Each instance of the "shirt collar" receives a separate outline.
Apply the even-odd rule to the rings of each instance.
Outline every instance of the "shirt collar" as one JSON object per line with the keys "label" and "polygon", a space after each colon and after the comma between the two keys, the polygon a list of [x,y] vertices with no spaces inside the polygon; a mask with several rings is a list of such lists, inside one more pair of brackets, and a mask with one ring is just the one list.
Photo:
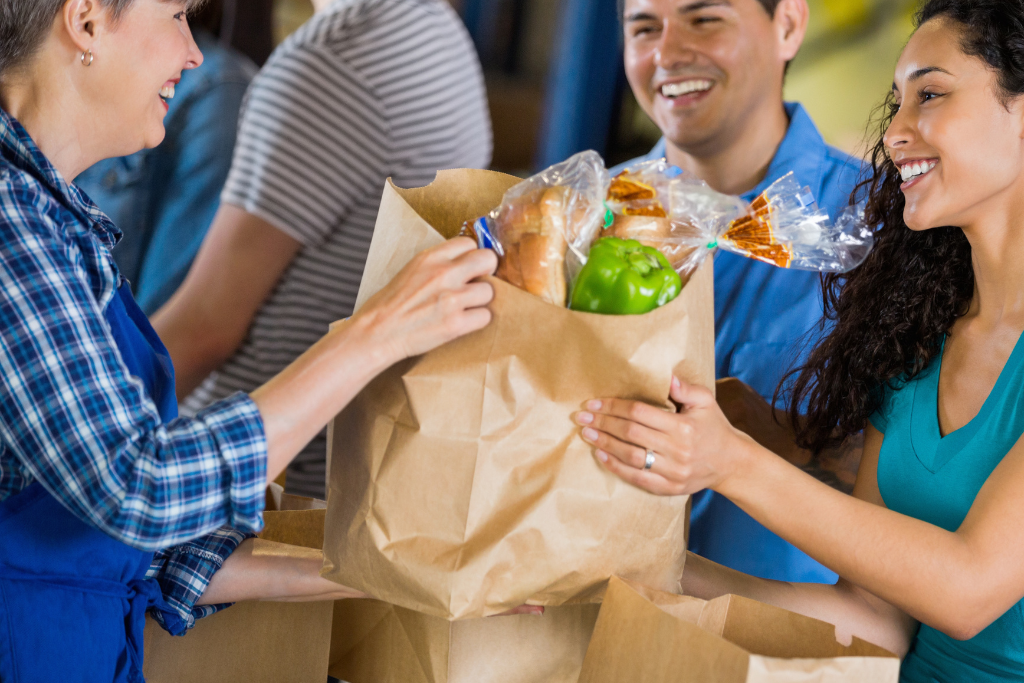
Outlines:
{"label": "shirt collar", "polygon": [[790,120],[789,128],[770,165],[765,179],[753,190],[743,196],[748,202],[789,172],[793,172],[800,186],[809,187],[816,198],[821,198],[823,188],[824,166],[827,150],[826,143],[809,115],[800,103],[786,103],[785,108]]}
{"label": "shirt collar", "polygon": [[[816,199],[821,197],[824,174],[823,170],[826,153],[826,143],[809,115],[800,103],[785,103],[785,109],[790,121],[787,133],[770,164],[766,177],[758,186],[743,196],[743,200],[750,201],[787,173],[793,172],[800,185],[810,187]],[[657,160],[665,157],[667,150],[666,138],[662,138],[644,160]]]}
{"label": "shirt collar", "polygon": [[82,219],[108,247],[112,248],[121,239],[121,233],[105,214],[78,188],[68,183],[37,146],[23,126],[12,116],[0,107],[0,158],[16,168],[33,176],[63,205]]}

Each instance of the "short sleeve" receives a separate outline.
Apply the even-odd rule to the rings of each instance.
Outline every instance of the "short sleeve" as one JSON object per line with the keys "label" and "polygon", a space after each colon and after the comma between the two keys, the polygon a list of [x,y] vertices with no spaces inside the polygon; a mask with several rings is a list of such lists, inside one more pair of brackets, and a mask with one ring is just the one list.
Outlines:
{"label": "short sleeve", "polygon": [[251,86],[244,105],[232,167],[221,200],[260,217],[308,247],[322,242],[365,196],[382,193],[380,178],[387,176],[391,157],[389,125],[381,102],[357,71],[327,49],[288,43],[274,54]]}

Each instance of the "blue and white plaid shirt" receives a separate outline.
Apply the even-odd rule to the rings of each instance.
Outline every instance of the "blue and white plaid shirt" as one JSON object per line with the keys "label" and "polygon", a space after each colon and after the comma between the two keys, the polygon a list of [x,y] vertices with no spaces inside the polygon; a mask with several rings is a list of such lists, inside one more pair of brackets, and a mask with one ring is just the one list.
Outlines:
{"label": "blue and white plaid shirt", "polygon": [[214,573],[247,535],[262,529],[267,445],[261,417],[250,397],[240,393],[195,415],[164,424],[141,382],[128,373],[103,314],[122,280],[110,253],[121,233],[83,193],[66,182],[39,150],[21,125],[0,109],[0,502],[36,481],[78,517],[134,548],[158,553],[149,575],[158,579],[167,598],[188,626],[217,608],[193,608]]}

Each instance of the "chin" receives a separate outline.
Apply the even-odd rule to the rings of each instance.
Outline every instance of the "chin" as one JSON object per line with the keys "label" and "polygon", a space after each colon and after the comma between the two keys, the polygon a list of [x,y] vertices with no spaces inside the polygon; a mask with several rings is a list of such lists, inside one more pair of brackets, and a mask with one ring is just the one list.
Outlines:
{"label": "chin", "polygon": [[663,118],[657,121],[658,125],[668,140],[681,150],[698,152],[721,138],[723,129],[722,120],[715,117],[701,114],[700,116]]}
{"label": "chin", "polygon": [[157,147],[162,143],[166,135],[166,130],[162,122],[157,126],[155,126],[148,129],[144,137],[143,144],[143,148],[150,149]]}
{"label": "chin", "polygon": [[922,212],[910,209],[904,210],[904,222],[909,229],[916,232],[926,231],[936,227],[940,227],[946,224],[931,218]]}

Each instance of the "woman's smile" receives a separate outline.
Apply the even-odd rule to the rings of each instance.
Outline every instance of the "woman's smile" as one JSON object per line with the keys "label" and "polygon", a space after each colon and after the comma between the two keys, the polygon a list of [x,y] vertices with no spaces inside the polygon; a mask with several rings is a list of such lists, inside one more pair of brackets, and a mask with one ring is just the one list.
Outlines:
{"label": "woman's smile", "polygon": [[935,169],[939,162],[938,158],[932,158],[928,159],[912,159],[894,162],[900,171],[903,182],[900,188],[904,191],[919,184],[927,176]]}
{"label": "woman's smile", "polygon": [[165,110],[169,110],[168,100],[174,99],[176,85],[180,82],[180,78],[177,78],[167,81],[161,89],[159,95],[160,98]]}

